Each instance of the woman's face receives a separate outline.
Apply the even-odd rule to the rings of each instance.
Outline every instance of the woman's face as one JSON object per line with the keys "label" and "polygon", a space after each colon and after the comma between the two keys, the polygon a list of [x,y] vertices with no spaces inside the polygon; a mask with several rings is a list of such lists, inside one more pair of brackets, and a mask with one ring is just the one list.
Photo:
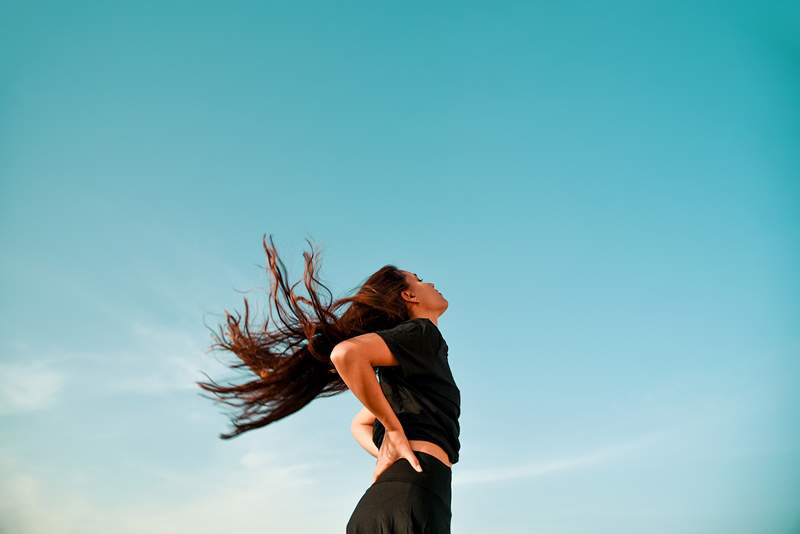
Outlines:
{"label": "woman's face", "polygon": [[416,306],[417,315],[421,312],[431,312],[437,316],[442,314],[448,308],[448,301],[435,287],[434,282],[425,281],[416,273],[408,271],[403,271],[409,287],[401,293],[408,303],[413,302]]}

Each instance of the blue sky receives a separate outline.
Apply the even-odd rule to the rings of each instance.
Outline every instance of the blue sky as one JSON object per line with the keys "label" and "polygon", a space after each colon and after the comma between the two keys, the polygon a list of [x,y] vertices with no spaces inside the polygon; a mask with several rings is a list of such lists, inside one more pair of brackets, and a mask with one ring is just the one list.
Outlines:
{"label": "blue sky", "polygon": [[0,243],[3,247],[0,356],[0,529],[18,533],[216,533],[233,529],[285,533],[340,532],[371,478],[373,460],[351,439],[348,422],[361,405],[350,393],[316,401],[293,416],[228,442],[216,437],[229,426],[223,410],[201,396],[194,380],[229,377],[226,354],[209,352],[211,332],[246,297],[264,311],[263,234],[272,233],[293,279],[299,279],[306,236],[322,249],[322,280],[341,297],[387,262],[434,280],[451,304],[439,324],[450,348],[451,368],[462,392],[461,461],[454,466],[453,532],[788,534],[800,528],[800,442],[798,433],[800,212],[800,10],[790,2],[467,3],[232,3],[15,3],[7,4],[0,27]]}

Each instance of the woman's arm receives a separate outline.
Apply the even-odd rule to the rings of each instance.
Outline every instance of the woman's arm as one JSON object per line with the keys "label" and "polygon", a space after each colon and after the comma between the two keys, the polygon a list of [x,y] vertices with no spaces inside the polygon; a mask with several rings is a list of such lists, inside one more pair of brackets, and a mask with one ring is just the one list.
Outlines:
{"label": "woman's arm", "polygon": [[400,422],[382,391],[374,370],[374,366],[390,366],[399,364],[381,337],[374,333],[367,333],[348,339],[337,344],[333,349],[330,358],[339,375],[348,387],[370,413],[381,422],[387,431],[402,430]]}
{"label": "woman's arm", "polygon": [[351,424],[351,433],[359,444],[371,455],[377,459],[379,450],[375,445],[373,441],[373,424],[376,418],[368,409],[364,407],[354,417]]}
{"label": "woman's arm", "polygon": [[385,396],[378,381],[373,367],[400,365],[382,338],[377,333],[366,333],[341,342],[332,349],[331,360],[339,375],[351,391],[385,428],[383,441],[378,453],[372,479],[372,483],[391,465],[400,458],[405,458],[418,473],[423,471],[419,460],[412,449],[399,420]]}

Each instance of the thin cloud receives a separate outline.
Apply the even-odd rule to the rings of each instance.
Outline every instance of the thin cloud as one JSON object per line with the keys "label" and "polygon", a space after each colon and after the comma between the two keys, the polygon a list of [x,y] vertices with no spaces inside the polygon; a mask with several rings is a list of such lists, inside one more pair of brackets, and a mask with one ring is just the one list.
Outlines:
{"label": "thin cloud", "polygon": [[[91,481],[80,483],[70,480],[47,481],[36,477],[12,459],[7,458],[0,462],[0,532],[13,532],[21,534],[98,534],[112,532],[119,534],[173,534],[177,532],[191,532],[195,534],[215,534],[228,531],[249,531],[295,533],[324,530],[327,523],[347,521],[347,507],[353,496],[333,494],[312,476],[312,472],[322,466],[315,463],[288,463],[277,454],[256,450],[245,453],[233,469],[204,470],[200,473],[182,473],[159,471],[151,474],[155,481],[153,491],[131,503],[102,503],[80,491],[81,487],[92,488]],[[308,514],[309,503],[322,513],[315,517]]]}
{"label": "thin cloud", "polygon": [[[55,347],[40,349],[46,356],[39,357],[33,362],[0,364],[0,414],[46,408],[68,378],[71,386],[80,391],[90,390],[96,393],[120,393],[150,396],[178,392],[200,392],[196,382],[208,380],[204,372],[215,379],[226,379],[235,373],[226,363],[235,356],[209,351],[212,341],[207,329],[199,324],[196,331],[129,320],[129,332],[120,334],[121,343],[117,346],[108,346],[80,351],[73,351]],[[20,355],[13,359],[20,360],[27,356]]]}
{"label": "thin cloud", "polygon": [[184,391],[200,391],[195,382],[207,380],[203,371],[213,377],[217,373],[231,370],[207,354],[211,341],[205,342],[205,337],[194,334],[178,329],[138,323],[133,323],[133,330],[135,348],[129,349],[124,359],[129,365],[133,363],[133,369],[123,375],[113,373],[114,378],[109,386],[112,390],[150,395]]}
{"label": "thin cloud", "polygon": [[533,478],[553,473],[577,470],[611,462],[662,439],[667,431],[656,431],[644,435],[632,440],[597,449],[583,454],[541,462],[531,462],[506,467],[471,469],[462,469],[453,473],[453,485],[465,485],[507,481],[511,480]]}
{"label": "thin cloud", "polygon": [[64,376],[41,361],[10,363],[0,363],[0,415],[6,415],[48,409],[63,387],[65,380]]}

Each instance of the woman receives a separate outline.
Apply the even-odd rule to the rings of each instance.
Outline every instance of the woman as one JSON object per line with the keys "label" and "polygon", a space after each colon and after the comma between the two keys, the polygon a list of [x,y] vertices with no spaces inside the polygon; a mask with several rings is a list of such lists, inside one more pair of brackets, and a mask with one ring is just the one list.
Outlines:
{"label": "woman", "polygon": [[[438,326],[438,319],[449,305],[444,296],[415,273],[388,264],[371,275],[352,296],[324,304],[316,288],[318,281],[313,251],[305,254],[305,286],[310,298],[297,295],[286,282],[285,268],[270,237],[271,246],[264,241],[271,277],[270,302],[275,306],[281,325],[269,332],[269,320],[255,333],[249,327],[249,306],[245,298],[245,325],[226,312],[229,340],[223,335],[214,346],[228,350],[242,360],[231,368],[250,368],[254,378],[242,384],[223,386],[214,382],[197,384],[205,390],[214,393],[223,403],[244,409],[232,420],[235,430],[219,437],[229,439],[292,414],[316,398],[330,396],[349,389],[364,406],[351,422],[351,430],[358,443],[376,459],[372,482],[354,509],[347,524],[347,534],[450,533],[452,465],[458,461],[459,439],[460,393],[449,368],[447,346]],[[335,312],[348,303],[348,308],[339,317]],[[290,310],[280,304],[279,289]]]}

